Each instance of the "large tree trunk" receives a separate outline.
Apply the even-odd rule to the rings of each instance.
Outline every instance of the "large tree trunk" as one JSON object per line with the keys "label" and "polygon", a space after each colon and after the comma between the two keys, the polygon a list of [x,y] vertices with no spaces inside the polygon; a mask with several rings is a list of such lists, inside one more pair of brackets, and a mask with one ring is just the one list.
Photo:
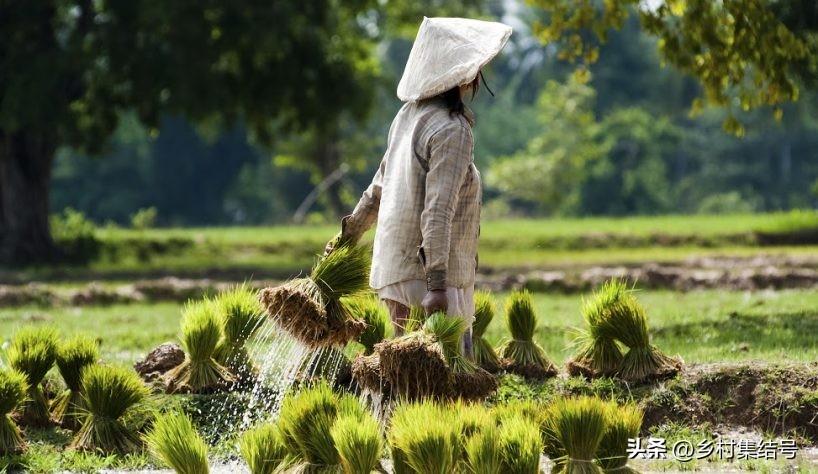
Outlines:
{"label": "large tree trunk", "polygon": [[56,148],[55,141],[43,134],[35,134],[23,132],[5,133],[0,130],[0,263],[20,265],[53,260],[59,255],[51,237],[49,226],[49,189],[52,164]]}

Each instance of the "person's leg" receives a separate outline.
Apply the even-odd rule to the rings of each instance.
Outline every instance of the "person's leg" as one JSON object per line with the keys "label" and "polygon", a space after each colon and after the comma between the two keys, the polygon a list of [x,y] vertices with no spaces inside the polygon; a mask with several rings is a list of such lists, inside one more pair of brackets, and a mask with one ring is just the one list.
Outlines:
{"label": "person's leg", "polygon": [[385,299],[383,300],[387,307],[390,314],[390,318],[393,325],[395,338],[403,335],[406,324],[410,312],[410,308],[396,301],[389,299]]}

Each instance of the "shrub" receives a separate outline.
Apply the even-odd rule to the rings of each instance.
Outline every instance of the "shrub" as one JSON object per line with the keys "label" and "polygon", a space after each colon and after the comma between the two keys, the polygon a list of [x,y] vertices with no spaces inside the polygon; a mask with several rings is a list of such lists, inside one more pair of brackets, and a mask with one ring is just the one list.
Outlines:
{"label": "shrub", "polygon": [[84,410],[82,414],[82,424],[72,443],[72,447],[85,450],[124,454],[140,448],[140,440],[134,430],[123,421],[128,416],[145,400],[149,392],[137,374],[132,370],[114,366],[92,365],[83,370],[81,389],[83,397]]}
{"label": "shrub", "polygon": [[369,474],[377,469],[380,463],[380,456],[383,449],[378,422],[370,416],[362,418],[352,415],[347,415],[337,419],[331,429],[331,436],[338,452],[343,470],[345,474]]}
{"label": "shrub", "polygon": [[278,427],[273,422],[260,425],[245,432],[240,439],[239,443],[240,453],[250,469],[251,474],[274,474],[283,465],[287,464],[288,454]]}
{"label": "shrub", "polygon": [[50,215],[50,224],[51,232],[55,242],[60,248],[66,260],[76,263],[85,263],[98,257],[102,246],[101,242],[97,235],[97,230],[95,224],[86,218],[84,214],[69,207],[60,214]]}
{"label": "shrub", "polygon": [[146,230],[154,227],[155,225],[158,213],[156,207],[140,208],[138,211],[130,216],[131,228],[138,230]]}
{"label": "shrub", "polygon": [[518,415],[504,420],[499,429],[498,437],[502,472],[513,474],[535,474],[539,472],[540,456],[543,447],[538,426],[534,423]]}
{"label": "shrub", "polygon": [[99,357],[99,350],[95,340],[84,337],[76,337],[60,344],[57,349],[56,356],[56,363],[60,373],[68,389],[56,397],[52,403],[51,409],[53,418],[66,429],[75,430],[79,428],[80,424],[79,420],[82,409],[82,397],[81,393],[82,373],[84,369],[98,361]]}
{"label": "shrub", "polygon": [[485,332],[494,317],[495,311],[493,299],[490,293],[480,291],[475,293],[475,318],[472,326],[473,348],[474,361],[481,367],[490,372],[497,372],[500,368],[500,361],[494,349],[484,337]]}
{"label": "shrub", "polygon": [[185,353],[185,361],[167,374],[171,391],[177,391],[186,389],[196,393],[222,388],[233,379],[227,369],[217,362],[214,358],[217,347],[222,337],[222,328],[213,302],[206,300],[194,302],[188,302],[183,310],[181,329],[181,343]]}
{"label": "shrub", "polygon": [[440,473],[455,472],[460,455],[459,431],[451,413],[439,404],[431,402],[400,404],[393,413],[389,439],[395,474],[414,473]]}
{"label": "shrub", "polygon": [[182,413],[168,413],[157,417],[151,430],[145,437],[146,443],[152,455],[173,469],[177,474],[207,474],[209,470],[207,459],[208,448],[206,443],[196,431],[190,419]]}
{"label": "shrub", "polygon": [[46,326],[47,327],[28,327],[21,329],[13,336],[7,352],[7,358],[10,366],[26,376],[28,388],[28,399],[25,403],[21,420],[23,424],[30,426],[44,427],[51,424],[48,401],[41,385],[44,378],[54,364],[57,350],[58,335],[54,328]]}
{"label": "shrub", "polygon": [[219,294],[213,303],[221,324],[224,337],[218,345],[214,358],[240,379],[245,380],[252,378],[256,371],[245,346],[248,339],[252,337],[266,318],[255,291],[246,284],[242,284]]}
{"label": "shrub", "polygon": [[511,337],[500,349],[503,368],[508,371],[528,378],[543,379],[557,375],[557,369],[554,365],[546,356],[544,351],[533,339],[537,324],[530,293],[526,290],[511,292],[506,307],[506,321]]}
{"label": "shrub", "polygon": [[7,456],[20,453],[25,449],[25,443],[19,428],[12,419],[10,415],[16,409],[24,402],[28,388],[28,384],[26,376],[20,372],[13,369],[8,370],[0,370],[0,456]]}
{"label": "shrub", "polygon": [[342,345],[358,337],[366,329],[366,323],[350,314],[348,308],[340,302],[342,298],[357,295],[367,290],[370,259],[368,248],[361,246],[343,245],[320,259],[312,269],[310,277],[292,280],[278,287],[265,289],[261,297],[263,305],[279,327],[310,348],[317,348]]}
{"label": "shrub", "polygon": [[605,402],[593,397],[561,398],[552,403],[544,416],[543,427],[545,442],[545,451],[557,465],[557,471],[567,473],[601,473],[600,467],[594,463],[601,441],[606,429],[607,409]]}

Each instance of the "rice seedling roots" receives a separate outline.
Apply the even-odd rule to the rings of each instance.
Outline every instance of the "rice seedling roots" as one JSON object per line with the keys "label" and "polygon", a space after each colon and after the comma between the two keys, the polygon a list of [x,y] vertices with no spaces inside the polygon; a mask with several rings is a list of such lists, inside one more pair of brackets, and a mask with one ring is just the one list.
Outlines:
{"label": "rice seedling roots", "polygon": [[498,387],[498,382],[496,377],[487,371],[481,368],[477,368],[474,372],[467,373],[465,372],[455,373],[453,377],[453,393],[454,397],[470,401],[476,401],[483,400],[495,392]]}
{"label": "rice seedling roots", "polygon": [[502,369],[507,372],[519,375],[530,380],[545,380],[557,376],[559,372],[556,366],[549,362],[547,365],[531,364],[522,364],[508,358],[504,358],[500,360]]}
{"label": "rice seedling roots", "polygon": [[329,316],[318,297],[311,294],[317,294],[319,290],[309,292],[305,291],[305,285],[315,285],[308,280],[295,280],[277,287],[263,289],[260,294],[260,301],[270,316],[274,318],[276,325],[306,346],[313,349],[336,346],[342,346],[351,340],[356,339],[367,327],[364,321],[351,317],[344,320],[337,320]]}
{"label": "rice seedling roots", "polygon": [[352,362],[352,375],[358,386],[373,393],[380,393],[388,396],[391,392],[391,388],[387,379],[382,375],[381,371],[380,356],[376,353],[368,356],[359,356]]}
{"label": "rice seedling roots", "polygon": [[452,391],[452,373],[447,364],[445,356],[437,344],[432,341],[430,336],[419,333],[415,333],[396,339],[382,342],[375,345],[381,365],[381,373],[388,382],[393,395],[411,400],[416,400],[428,397],[441,398],[448,396]]}

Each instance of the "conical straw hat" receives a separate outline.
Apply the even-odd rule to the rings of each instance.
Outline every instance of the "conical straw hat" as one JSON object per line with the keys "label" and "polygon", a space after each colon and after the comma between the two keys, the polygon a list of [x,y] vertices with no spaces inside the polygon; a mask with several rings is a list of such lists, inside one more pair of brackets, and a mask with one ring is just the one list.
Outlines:
{"label": "conical straw hat", "polygon": [[501,23],[459,18],[424,18],[408,59],[404,72],[397,89],[398,98],[406,102],[412,102],[435,96],[456,86],[470,82],[476,77],[481,68],[493,59],[504,47],[512,31],[511,27]]}

